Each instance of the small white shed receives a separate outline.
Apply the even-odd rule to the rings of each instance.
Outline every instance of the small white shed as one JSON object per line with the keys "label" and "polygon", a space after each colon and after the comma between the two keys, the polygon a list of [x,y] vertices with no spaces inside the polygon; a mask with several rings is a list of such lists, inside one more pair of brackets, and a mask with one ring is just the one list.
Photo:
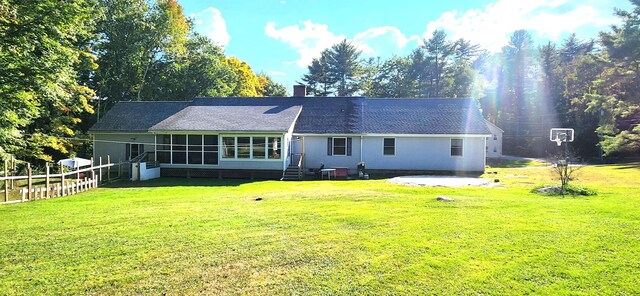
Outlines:
{"label": "small white shed", "polygon": [[487,139],[486,143],[486,147],[487,157],[492,158],[497,158],[502,156],[502,143],[503,135],[504,131],[493,123],[487,120],[487,125],[492,135]]}

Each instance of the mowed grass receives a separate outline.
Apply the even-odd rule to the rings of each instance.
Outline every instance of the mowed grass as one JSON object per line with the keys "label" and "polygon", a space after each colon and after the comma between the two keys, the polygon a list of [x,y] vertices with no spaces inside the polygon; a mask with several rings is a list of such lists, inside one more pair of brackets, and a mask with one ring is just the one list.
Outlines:
{"label": "mowed grass", "polygon": [[[528,192],[536,185],[552,183],[550,169],[541,167],[509,168],[489,168],[485,177],[500,179],[502,185],[492,188],[420,188],[389,184],[382,180],[358,181],[316,181],[296,182],[193,179],[163,179],[134,184],[121,188],[101,188],[75,196],[0,207],[0,294],[290,294],[547,294],[640,295],[640,169],[635,165],[588,166],[580,170],[574,183],[596,189],[599,195],[587,197],[545,197]],[[440,195],[452,196],[456,202],[439,202],[434,199]]]}

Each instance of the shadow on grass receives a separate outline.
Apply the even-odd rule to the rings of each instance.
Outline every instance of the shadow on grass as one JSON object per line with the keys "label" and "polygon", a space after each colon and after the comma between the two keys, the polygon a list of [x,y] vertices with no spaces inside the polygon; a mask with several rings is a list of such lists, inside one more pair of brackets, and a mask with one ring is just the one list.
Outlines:
{"label": "shadow on grass", "polygon": [[484,173],[474,172],[461,172],[439,171],[427,171],[423,172],[419,172],[413,173],[414,172],[396,173],[373,173],[369,174],[369,180],[375,180],[390,179],[395,177],[414,176],[431,176],[454,177],[462,177],[477,178],[481,177]]}
{"label": "shadow on grass", "polygon": [[535,161],[529,160],[517,160],[497,159],[488,159],[487,161],[487,165],[492,168],[518,168],[534,166],[541,166],[548,165],[543,163]]}
{"label": "shadow on grass", "polygon": [[640,162],[621,162],[617,163],[609,163],[592,165],[595,167],[611,167],[614,169],[618,170],[635,169],[640,169]]}
{"label": "shadow on grass", "polygon": [[640,162],[634,162],[632,163],[621,164],[619,167],[614,168],[619,170],[624,169],[640,169]]}
{"label": "shadow on grass", "polygon": [[155,187],[167,187],[190,186],[201,186],[205,187],[212,186],[240,186],[246,184],[263,181],[267,180],[234,179],[223,179],[201,178],[175,178],[163,177],[161,178],[144,181],[135,181],[121,180],[102,186],[108,188],[132,188]]}

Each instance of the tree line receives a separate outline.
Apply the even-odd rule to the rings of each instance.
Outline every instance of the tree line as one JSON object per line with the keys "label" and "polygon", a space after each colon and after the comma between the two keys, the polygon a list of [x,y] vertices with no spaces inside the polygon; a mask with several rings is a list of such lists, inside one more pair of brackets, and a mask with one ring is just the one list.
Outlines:
{"label": "tree line", "polygon": [[[221,47],[194,31],[192,20],[185,16],[177,0],[81,0],[71,1],[37,0],[0,0],[0,158],[5,159],[10,155],[29,161],[49,161],[70,155],[89,155],[90,145],[71,138],[86,138],[87,129],[118,101],[161,100],[188,100],[200,96],[286,96],[286,90],[266,75],[254,72],[247,63],[226,55]],[[535,44],[528,32],[521,30],[513,33],[508,44],[499,52],[491,53],[465,39],[451,40],[444,31],[436,31],[409,54],[385,59],[364,57],[354,45],[345,40],[325,50],[308,65],[308,73],[300,78],[312,96],[418,97],[476,97],[487,119],[505,129],[504,152],[531,156],[548,154],[553,148],[548,140],[548,129],[552,127],[574,127],[577,139],[572,145],[578,154],[585,157],[640,154],[640,134],[640,0],[632,0],[634,8],[629,11],[615,10],[621,23],[585,41],[572,34],[560,43]]]}
{"label": "tree line", "polygon": [[499,52],[491,53],[465,39],[451,40],[444,31],[437,30],[417,48],[406,56],[394,56],[385,60],[377,58],[362,58],[362,54],[353,43],[344,40],[323,51],[319,57],[313,60],[299,82],[306,85],[308,94],[314,96],[360,96],[385,98],[438,97],[450,98],[469,97],[476,98],[486,118],[504,130],[503,153],[527,156],[546,156],[558,151],[549,140],[549,129],[555,127],[575,128],[575,141],[569,145],[575,154],[584,158],[592,158],[600,156],[640,156],[640,25],[640,0],[632,0],[634,7],[631,11],[615,10],[615,15],[620,18],[621,24],[599,33],[596,38],[583,40],[572,34],[559,43],[534,44],[532,36],[523,29],[512,33],[506,46]]}
{"label": "tree line", "polygon": [[370,97],[471,97],[474,78],[474,65],[481,62],[486,53],[480,50],[479,46],[463,39],[452,41],[448,40],[445,32],[439,30],[434,32],[430,39],[424,41],[424,45],[415,49],[407,57],[395,56],[383,61],[379,58],[362,59],[360,50],[352,43],[344,40],[323,51],[319,57],[314,59],[308,67],[308,73],[301,78],[301,82],[307,86],[308,94],[315,96],[347,96],[360,95]]}
{"label": "tree line", "polygon": [[70,138],[86,138],[87,129],[117,102],[151,100],[188,100],[200,96],[244,96],[248,97],[271,96],[286,96],[286,89],[266,75],[254,72],[248,64],[234,57],[227,57],[222,48],[194,31],[192,20],[185,16],[177,0],[84,0],[66,1],[44,0],[0,0],[0,158],[7,159],[9,155],[28,161],[49,161],[76,153],[87,155],[91,146]]}

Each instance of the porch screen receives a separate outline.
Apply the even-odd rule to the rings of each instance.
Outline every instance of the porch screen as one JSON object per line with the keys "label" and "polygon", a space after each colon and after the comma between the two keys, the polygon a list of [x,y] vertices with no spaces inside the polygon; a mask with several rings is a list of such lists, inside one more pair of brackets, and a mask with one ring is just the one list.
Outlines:
{"label": "porch screen", "polygon": [[210,135],[192,134],[188,135],[180,134],[165,134],[156,136],[157,158],[158,162],[166,164],[211,165],[218,165],[218,155],[219,151],[218,144],[218,135]]}
{"label": "porch screen", "polygon": [[186,149],[187,151],[186,135],[172,135],[172,163],[175,164],[186,164]]}

